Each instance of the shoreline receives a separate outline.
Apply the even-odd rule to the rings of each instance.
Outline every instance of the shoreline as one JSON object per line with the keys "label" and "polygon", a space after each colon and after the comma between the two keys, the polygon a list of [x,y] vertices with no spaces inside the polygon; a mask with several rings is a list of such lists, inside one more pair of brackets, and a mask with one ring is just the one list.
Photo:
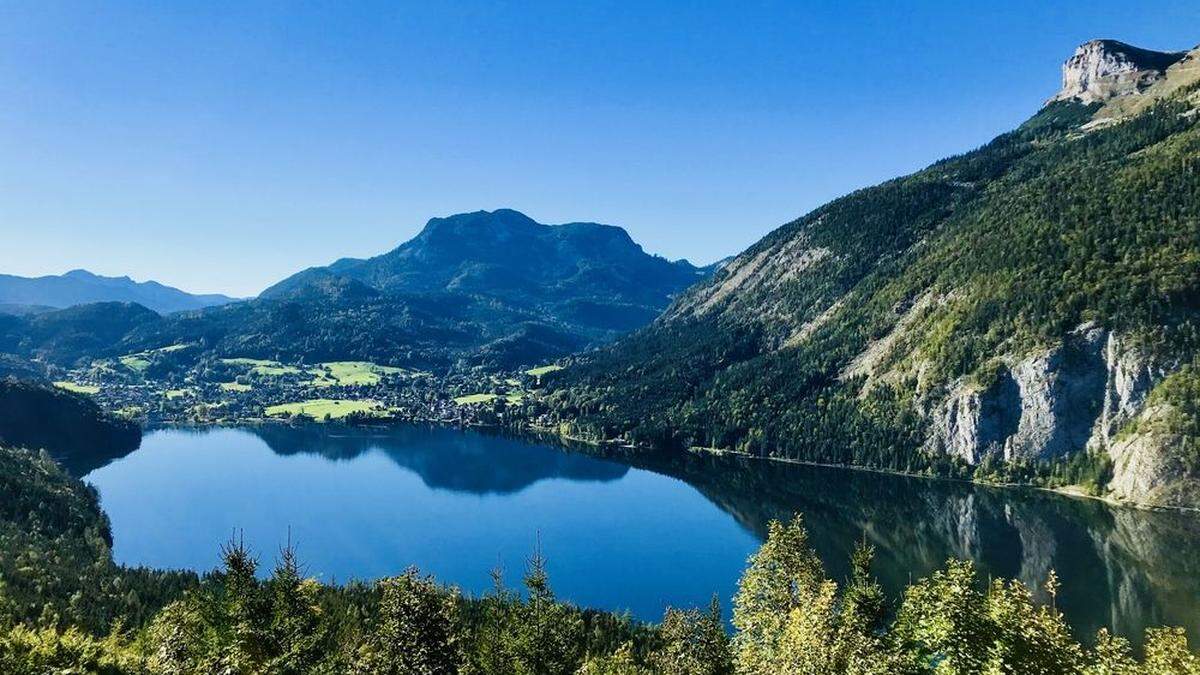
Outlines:
{"label": "shoreline", "polygon": [[696,447],[685,451],[697,454],[707,454],[715,456],[733,456],[746,459],[767,461],[806,466],[890,475],[899,477],[961,483],[980,487],[1011,490],[1031,490],[1049,493],[1065,497],[1098,501],[1115,508],[1127,508],[1143,511],[1176,512],[1200,514],[1200,507],[1194,507],[1163,505],[1152,505],[1118,500],[1101,495],[1091,495],[1069,486],[1053,488],[1024,483],[995,483],[971,479],[913,473],[884,468],[854,465],[837,464],[768,456],[759,456],[730,450]]}
{"label": "shoreline", "polygon": [[[1098,501],[1112,508],[1126,508],[1140,511],[1175,512],[1186,514],[1200,514],[1200,507],[1143,504],[1117,500],[1101,495],[1091,495],[1068,486],[1054,488],[1022,483],[995,483],[965,478],[921,474],[876,467],[828,463],[770,456],[762,456],[726,449],[695,446],[680,451],[687,454],[737,458],[849,471],[866,472],[900,477],[960,483],[979,487],[1006,490],[1032,490],[1068,498]],[[425,425],[464,430],[494,431],[543,442],[550,442],[564,449],[582,450],[579,446],[596,449],[609,448],[631,451],[668,452],[661,449],[643,447],[621,440],[601,441],[564,434],[555,429],[530,425],[515,427],[499,424],[467,424],[448,422],[440,420],[385,420],[377,424],[348,424],[337,421],[325,422],[304,422],[305,426],[351,429],[385,429],[404,424]],[[246,418],[248,419],[200,423],[173,423],[146,425],[144,432],[160,429],[175,429],[274,425],[297,426],[290,421],[271,418]]]}

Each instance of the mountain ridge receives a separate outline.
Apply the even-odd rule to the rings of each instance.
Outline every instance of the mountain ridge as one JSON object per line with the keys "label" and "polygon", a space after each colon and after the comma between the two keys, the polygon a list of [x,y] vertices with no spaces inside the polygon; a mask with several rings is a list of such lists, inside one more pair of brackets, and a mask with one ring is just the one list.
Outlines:
{"label": "mountain ridge", "polygon": [[38,277],[24,277],[0,273],[0,304],[49,307],[61,309],[76,305],[100,302],[135,302],[161,314],[189,310],[234,302],[237,298],[216,294],[193,294],[153,281],[136,282],[127,276],[109,277],[98,275],[83,269],[73,269],[61,275],[45,275]]}
{"label": "mountain ridge", "polygon": [[[0,350],[64,365],[99,355],[112,356],[186,343],[223,356],[273,359],[366,360],[392,365],[442,370],[456,364],[535,365],[607,341],[650,322],[678,293],[712,269],[647,254],[622,228],[594,223],[543,225],[516,211],[502,208],[431,219],[419,235],[383,254],[367,259],[342,258],[325,267],[309,268],[278,282],[255,299],[169,315],[150,321],[130,307],[113,307],[99,315],[63,310],[22,317],[0,315]],[[88,338],[91,332],[105,336],[100,340]]]}
{"label": "mountain ridge", "polygon": [[934,163],[925,169],[836,199],[766,235],[711,277],[686,291],[651,326],[577,359],[551,382],[556,419],[580,436],[678,448],[709,447],[800,460],[1005,481],[1082,482],[1099,493],[1144,504],[1200,505],[1200,453],[1194,453],[1197,412],[1185,393],[1193,389],[1200,350],[1200,85],[1193,52],[1179,56],[1152,82],[1104,101],[1054,100],[1020,127],[975,150]]}
{"label": "mountain ridge", "polygon": [[585,221],[546,226],[513,209],[498,209],[430,219],[417,235],[386,253],[366,259],[342,258],[327,266],[309,268],[264,290],[260,297],[283,297],[316,277],[339,276],[355,280],[384,292],[433,292],[455,290],[496,294],[511,298],[537,286],[552,293],[576,295],[591,292],[592,288],[619,302],[665,306],[671,294],[694,280],[701,271],[684,260],[673,262],[646,253],[623,228]]}
{"label": "mountain ridge", "polygon": [[1061,90],[1046,103],[1075,100],[1085,104],[1103,102],[1115,97],[1139,94],[1161,78],[1169,68],[1187,55],[1188,51],[1162,52],[1140,48],[1113,39],[1095,39],[1082,44],[1063,65],[1063,85]]}

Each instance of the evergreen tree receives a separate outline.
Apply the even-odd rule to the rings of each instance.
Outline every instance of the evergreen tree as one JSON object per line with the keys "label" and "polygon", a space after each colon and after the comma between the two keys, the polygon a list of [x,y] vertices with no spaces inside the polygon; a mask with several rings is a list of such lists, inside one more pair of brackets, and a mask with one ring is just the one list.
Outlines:
{"label": "evergreen tree", "polygon": [[382,596],[374,618],[374,626],[361,651],[357,667],[358,672],[382,675],[451,675],[458,672],[463,663],[459,598],[456,591],[446,592],[429,577],[420,577],[416,569],[409,569],[402,576],[380,580],[376,585]]}
{"label": "evergreen tree", "polygon": [[266,668],[267,672],[285,674],[310,672],[315,664],[321,660],[323,649],[324,625],[321,620],[317,597],[319,586],[315,580],[303,578],[289,534],[288,544],[281,550],[280,557],[272,576],[267,585],[271,601],[271,618],[269,628],[269,640],[271,655]]}
{"label": "evergreen tree", "polygon": [[527,597],[522,609],[516,647],[518,672],[524,675],[563,675],[572,673],[579,667],[583,657],[584,633],[582,620],[574,609],[557,602],[549,583],[545,558],[541,555],[540,543],[529,560],[524,581]]}

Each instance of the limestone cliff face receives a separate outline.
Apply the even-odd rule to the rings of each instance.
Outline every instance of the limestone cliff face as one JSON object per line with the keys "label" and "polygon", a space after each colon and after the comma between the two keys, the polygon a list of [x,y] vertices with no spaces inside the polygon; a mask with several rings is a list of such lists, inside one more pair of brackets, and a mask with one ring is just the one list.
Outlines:
{"label": "limestone cliff face", "polygon": [[994,453],[1005,459],[1045,459],[1063,456],[1087,446],[1104,407],[1108,382],[1104,348],[1107,332],[1087,323],[1073,331],[1061,345],[1019,359],[1011,359],[1001,367],[993,382],[986,387],[974,386],[961,382],[953,386],[947,400],[934,410],[928,448],[936,452],[947,452],[973,464]]}
{"label": "limestone cliff face", "polygon": [[1103,102],[1116,97],[1140,93],[1160,79],[1168,68],[1185,56],[1186,52],[1160,52],[1142,49],[1114,40],[1092,40],[1078,47],[1074,54],[1063,65],[1062,90],[1048,102],[1075,100],[1085,103]]}
{"label": "limestone cliff face", "polygon": [[1162,422],[1174,412],[1168,405],[1147,406],[1137,417],[1137,431],[1120,435],[1108,448],[1114,462],[1114,475],[1108,487],[1114,497],[1135,502],[1159,505],[1194,506],[1200,490],[1200,482],[1189,476],[1179,457],[1171,450],[1184,441],[1178,435],[1170,432]]}
{"label": "limestone cliff face", "polygon": [[[1170,450],[1176,441],[1155,422],[1170,411],[1145,405],[1150,391],[1180,365],[1153,359],[1130,339],[1087,323],[1071,332],[1061,344],[1018,359],[1010,358],[987,387],[960,381],[930,414],[930,432],[926,451],[954,455],[973,465],[993,454],[1005,459],[1051,459],[1082,451],[1107,452],[1113,460],[1114,472],[1110,487],[1113,497],[1138,503],[1185,505],[1192,482]],[[1128,431],[1129,424],[1136,421],[1137,431]]]}

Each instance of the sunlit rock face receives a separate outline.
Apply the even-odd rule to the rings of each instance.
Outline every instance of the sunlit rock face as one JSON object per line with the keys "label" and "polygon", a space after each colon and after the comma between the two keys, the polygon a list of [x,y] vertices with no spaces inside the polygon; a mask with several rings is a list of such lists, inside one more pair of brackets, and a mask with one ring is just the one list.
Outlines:
{"label": "sunlit rock face", "polygon": [[1087,104],[1106,101],[1116,97],[1140,93],[1162,77],[1167,68],[1184,57],[1185,52],[1160,52],[1138,48],[1115,40],[1092,40],[1078,47],[1073,55],[1064,63],[1062,89],[1048,102],[1073,100]]}
{"label": "sunlit rock face", "polygon": [[1107,453],[1113,462],[1113,474],[1108,486],[1108,495],[1123,501],[1156,506],[1191,506],[1200,502],[1200,483],[1175,449],[1183,442],[1163,421],[1173,412],[1167,405],[1148,406],[1147,399],[1154,387],[1183,366],[1180,359],[1157,354],[1141,345],[1137,339],[1085,323],[1072,330],[1059,344],[1019,357],[1007,356],[992,381],[985,385],[965,378],[952,386],[945,398],[931,408],[926,452],[948,454],[973,465],[991,457],[1004,460],[1051,460],[1082,452]]}

